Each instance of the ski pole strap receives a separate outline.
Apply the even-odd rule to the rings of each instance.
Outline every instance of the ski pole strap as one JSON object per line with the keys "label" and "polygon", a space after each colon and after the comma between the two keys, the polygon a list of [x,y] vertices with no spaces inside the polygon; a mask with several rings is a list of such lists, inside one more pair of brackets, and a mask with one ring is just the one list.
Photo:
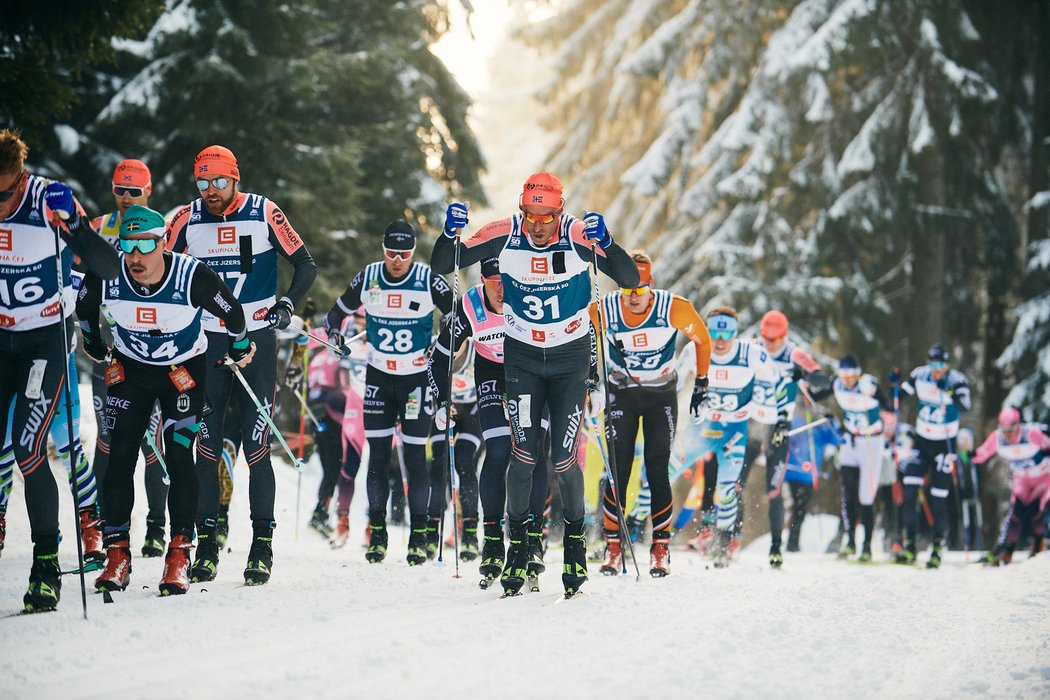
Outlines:
{"label": "ski pole strap", "polygon": [[276,437],[291,461],[292,466],[300,472],[304,465],[303,460],[297,458],[288,445],[283,436],[267,412],[263,407],[257,396],[241,373],[239,368],[235,362],[228,357],[223,361],[230,368],[241,384],[255,405],[259,414],[261,415]]}

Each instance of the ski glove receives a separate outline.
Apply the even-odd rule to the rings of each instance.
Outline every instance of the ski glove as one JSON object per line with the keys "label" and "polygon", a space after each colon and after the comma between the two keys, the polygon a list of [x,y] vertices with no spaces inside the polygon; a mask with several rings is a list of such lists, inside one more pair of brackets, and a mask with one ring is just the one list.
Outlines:
{"label": "ski glove", "polygon": [[45,188],[44,197],[46,203],[51,211],[57,214],[63,220],[76,219],[76,207],[72,191],[67,184],[59,182],[52,182]]}
{"label": "ski glove", "polygon": [[468,205],[463,203],[453,202],[447,206],[444,228],[443,231],[444,235],[450,238],[455,238],[460,230],[466,227],[468,223]]}
{"label": "ski glove", "polygon": [[451,411],[451,416],[448,402],[444,402],[436,409],[434,416],[434,426],[438,432],[443,432],[448,428],[450,419],[455,423],[455,410]]}
{"label": "ski glove", "polygon": [[606,405],[605,395],[597,382],[588,380],[587,385],[588,408],[587,413],[588,418],[597,418],[597,416],[605,411]]}
{"label": "ski glove", "polygon": [[694,416],[698,415],[701,408],[706,398],[708,386],[708,378],[705,376],[698,376],[695,380],[692,395],[690,402],[690,413]]}
{"label": "ski glove", "polygon": [[773,447],[780,447],[787,441],[790,428],[790,423],[784,415],[780,415],[773,429],[770,442]]}
{"label": "ski glove", "polygon": [[603,250],[613,243],[612,238],[607,228],[602,214],[595,212],[588,212],[584,215],[585,231],[586,238],[594,240]]}
{"label": "ski glove", "polygon": [[228,352],[229,358],[236,363],[240,363],[246,358],[250,357],[254,352],[254,346],[246,336],[239,340],[232,341]]}
{"label": "ski glove", "polygon": [[83,334],[83,347],[84,351],[93,362],[100,363],[106,363],[108,354],[110,350],[105,343],[100,340],[91,339],[87,334]]}
{"label": "ski glove", "polygon": [[291,324],[293,310],[291,304],[285,297],[276,302],[268,311],[266,318],[270,326],[279,330],[285,329]]}
{"label": "ski glove", "polygon": [[330,331],[328,334],[328,341],[331,345],[335,346],[340,354],[344,356],[349,356],[350,352],[348,347],[342,334],[338,332]]}
{"label": "ski glove", "polygon": [[284,384],[291,389],[295,391],[299,391],[303,380],[304,373],[302,364],[297,362],[293,363],[289,363],[285,373]]}

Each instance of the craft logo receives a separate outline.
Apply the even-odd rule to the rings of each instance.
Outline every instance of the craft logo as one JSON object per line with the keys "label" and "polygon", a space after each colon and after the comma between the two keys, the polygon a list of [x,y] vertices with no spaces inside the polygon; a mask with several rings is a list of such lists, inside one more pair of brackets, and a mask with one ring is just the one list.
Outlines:
{"label": "craft logo", "polygon": [[11,251],[13,247],[12,234],[12,229],[0,229],[0,250]]}
{"label": "craft logo", "polygon": [[633,340],[635,347],[640,348],[648,347],[648,341],[646,333],[641,333],[633,335]]}
{"label": "craft logo", "polygon": [[388,308],[402,308],[402,295],[399,293],[390,293],[387,298],[387,304]]}
{"label": "craft logo", "polygon": [[219,226],[217,230],[218,245],[231,245],[236,243],[236,226]]}
{"label": "craft logo", "polygon": [[157,310],[154,308],[140,307],[136,307],[136,322],[145,325],[153,325],[157,323]]}
{"label": "craft logo", "polygon": [[548,259],[544,257],[539,258],[535,257],[531,257],[531,273],[536,274],[545,275],[549,274],[549,268]]}

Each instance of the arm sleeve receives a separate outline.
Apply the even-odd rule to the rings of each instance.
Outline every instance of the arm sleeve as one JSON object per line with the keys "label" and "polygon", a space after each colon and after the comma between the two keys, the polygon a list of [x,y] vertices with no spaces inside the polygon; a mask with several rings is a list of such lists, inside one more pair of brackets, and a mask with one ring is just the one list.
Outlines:
{"label": "arm sleeve", "polygon": [[675,295],[672,299],[670,318],[672,325],[688,337],[696,347],[696,377],[702,377],[708,374],[710,364],[711,346],[710,335],[706,325],[690,302],[682,297]]}
{"label": "arm sleeve", "polygon": [[997,451],[997,441],[998,431],[993,431],[977,449],[972,460],[975,464],[982,464],[995,455]]}
{"label": "arm sleeve", "polygon": [[82,262],[84,269],[96,273],[100,279],[113,279],[120,273],[120,263],[116,250],[92,230],[86,216],[78,216],[68,228],[59,227],[58,231],[64,241]]}
{"label": "arm sleeve", "polygon": [[103,344],[103,339],[101,333],[99,317],[102,300],[102,280],[96,275],[89,272],[85,276],[76,300],[76,312],[86,344]]}
{"label": "arm sleeve", "polygon": [[270,230],[270,241],[272,246],[293,265],[293,275],[289,287],[282,298],[287,299],[293,309],[298,307],[307,294],[317,275],[316,265],[306,246],[289,222],[281,209],[267,198],[265,206],[265,217]]}
{"label": "arm sleeve", "polygon": [[222,319],[231,340],[240,340],[246,337],[246,324],[242,307],[232,292],[217,274],[204,263],[198,263],[195,267],[190,283],[190,299],[191,303]]}
{"label": "arm sleeve", "polygon": [[959,383],[953,388],[952,400],[961,413],[969,412],[971,408],[971,396],[969,387],[965,380],[960,379]]}
{"label": "arm sleeve", "polygon": [[462,300],[457,305],[456,314],[448,316],[436,341],[429,365],[430,382],[439,405],[449,400],[447,381],[449,369],[450,356],[449,347],[451,343],[451,326],[455,323],[455,334],[457,346],[457,354],[473,333],[473,329],[465,313]]}
{"label": "arm sleeve", "polygon": [[460,249],[460,268],[468,267],[488,257],[497,256],[503,248],[510,233],[512,219],[508,218],[486,224],[471,236],[463,240],[459,237],[453,239],[441,234],[433,248],[430,264],[433,270],[439,274],[447,274],[454,271],[456,244]]}
{"label": "arm sleeve", "polygon": [[176,213],[167,226],[166,234],[167,240],[166,244],[167,248],[173,252],[186,252],[187,244],[185,233],[191,210],[191,205],[183,205]]}
{"label": "arm sleeve", "polygon": [[[450,287],[444,278],[437,274],[431,274],[431,294],[434,305],[441,311],[443,315],[448,315],[452,309],[452,292]],[[457,338],[460,337],[457,330]]]}
{"label": "arm sleeve", "polygon": [[355,276],[348,285],[346,289],[327,313],[325,319],[325,328],[338,331],[344,318],[354,312],[361,304],[361,294],[364,282],[364,270]]}

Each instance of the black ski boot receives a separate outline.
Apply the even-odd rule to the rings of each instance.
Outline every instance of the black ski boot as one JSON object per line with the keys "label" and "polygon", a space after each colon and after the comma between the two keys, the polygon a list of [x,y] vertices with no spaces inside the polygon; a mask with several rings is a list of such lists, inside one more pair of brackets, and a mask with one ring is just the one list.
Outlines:
{"label": "black ski boot", "polygon": [[930,556],[926,564],[926,569],[937,569],[941,566],[942,558],[941,552],[942,550],[942,544],[938,541],[935,540],[932,545],[932,548]]}
{"label": "black ski boot", "polygon": [[332,533],[332,529],[329,523],[329,518],[328,509],[329,503],[327,500],[318,503],[311,516],[308,526],[326,538],[330,537]]}
{"label": "black ski boot", "polygon": [[500,580],[504,592],[503,596],[506,597],[518,595],[525,582],[529,555],[528,548],[527,521],[510,521],[510,545],[507,551],[506,562]]}
{"label": "black ski boot", "polygon": [[[425,515],[410,515],[410,534],[408,542],[406,560],[410,567],[423,564],[429,557],[429,543],[430,525],[433,523],[435,538],[437,534],[436,519],[432,519],[431,523]],[[436,552],[436,545],[434,551]]]}
{"label": "black ski boot", "polygon": [[195,557],[191,571],[191,581],[195,583],[213,581],[216,575],[219,558],[216,529],[216,520],[212,518],[206,518],[197,524],[197,536],[198,542]]}
{"label": "black ski boot", "polygon": [[900,551],[895,554],[895,563],[905,565],[910,565],[916,562],[917,553],[915,540],[912,538],[905,538],[903,545]]}
{"label": "black ski boot", "polygon": [[783,559],[780,543],[773,543],[769,553],[769,565],[775,569],[779,569],[783,563]]}
{"label": "black ski boot", "polygon": [[564,536],[564,564],[562,578],[566,598],[570,598],[578,594],[583,583],[587,581],[588,575],[586,553],[586,544],[583,520],[573,522],[566,522]]}
{"label": "black ski boot", "polygon": [[147,518],[146,523],[146,531],[143,545],[141,551],[142,558],[153,558],[163,556],[166,552],[165,529],[165,522]]}
{"label": "black ski boot", "polygon": [[250,548],[245,570],[243,574],[246,585],[252,586],[266,584],[270,579],[273,561],[272,548],[272,535],[276,525],[275,521],[269,520],[254,520],[253,525],[253,540]]}
{"label": "black ski boot", "polygon": [[[425,522],[425,540],[424,547],[426,559],[432,560],[437,556],[440,543],[439,525],[441,520],[440,516],[427,516]],[[415,528],[414,517],[411,521],[413,524],[413,532]]]}
{"label": "black ski boot", "polygon": [[386,526],[386,518],[385,511],[373,511],[369,510],[369,544],[365,555],[366,559],[369,563],[378,563],[384,560],[387,552],[388,542],[388,534]]}
{"label": "black ski boot", "polygon": [[727,568],[730,560],[728,549],[732,538],[732,534],[730,530],[725,530],[715,529],[712,544],[712,562],[715,568]]}
{"label": "black ski boot", "polygon": [[55,610],[59,601],[61,589],[60,569],[58,559],[58,544],[56,535],[53,543],[41,544],[34,544],[33,553],[33,562],[30,573],[28,589],[23,598],[24,612],[29,613],[45,612]]}
{"label": "black ski boot", "polygon": [[460,545],[460,560],[464,562],[469,562],[475,560],[478,556],[479,550],[478,546],[477,527],[478,523],[477,518],[469,518],[465,517],[463,520],[463,530]]}
{"label": "black ski boot", "polygon": [[220,512],[216,520],[216,535],[215,539],[217,547],[220,551],[225,548],[228,537],[229,529],[229,505],[224,506],[220,506]]}
{"label": "black ski boot", "polygon": [[529,558],[526,568],[529,587],[531,591],[535,592],[539,591],[538,575],[545,572],[543,538],[543,520],[541,516],[529,521],[527,527],[527,535]]}
{"label": "black ski boot", "polygon": [[479,584],[482,589],[488,589],[501,573],[505,562],[505,548],[503,527],[499,520],[484,521],[483,525],[484,533],[484,542],[481,554],[481,563],[479,567],[479,572],[483,577]]}

